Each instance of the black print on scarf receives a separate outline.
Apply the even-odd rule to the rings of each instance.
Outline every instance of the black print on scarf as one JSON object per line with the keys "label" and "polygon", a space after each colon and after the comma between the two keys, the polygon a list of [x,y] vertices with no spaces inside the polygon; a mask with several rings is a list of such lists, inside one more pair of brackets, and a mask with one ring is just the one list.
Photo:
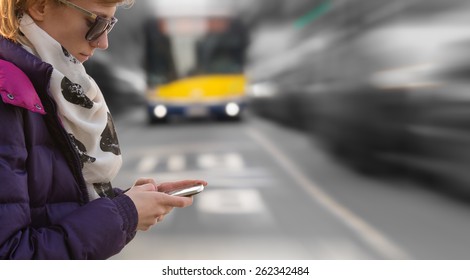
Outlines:
{"label": "black print on scarf", "polygon": [[104,197],[113,198],[115,197],[115,195],[113,191],[112,186],[110,182],[106,183],[93,183],[94,188],[100,197]]}
{"label": "black print on scarf", "polygon": [[89,162],[87,163],[92,163],[96,161],[96,158],[89,156],[85,153],[87,152],[85,145],[78,140],[71,134],[69,134],[69,138],[70,137],[75,148],[79,155],[81,163],[81,167],[83,168],[84,163]]}
{"label": "black print on scarf", "polygon": [[65,57],[71,62],[75,64],[79,64],[80,62],[74,57],[62,46],[62,50]]}
{"label": "black print on scarf", "polygon": [[82,87],[78,84],[74,83],[71,81],[66,77],[65,76],[62,80],[61,85],[62,93],[65,99],[70,102],[85,108],[90,109],[93,107],[93,102],[86,96]]}
{"label": "black print on scarf", "polygon": [[106,152],[110,152],[116,155],[120,155],[121,153],[117,136],[112,118],[109,112],[108,113],[107,125],[101,135],[100,147],[102,151]]}

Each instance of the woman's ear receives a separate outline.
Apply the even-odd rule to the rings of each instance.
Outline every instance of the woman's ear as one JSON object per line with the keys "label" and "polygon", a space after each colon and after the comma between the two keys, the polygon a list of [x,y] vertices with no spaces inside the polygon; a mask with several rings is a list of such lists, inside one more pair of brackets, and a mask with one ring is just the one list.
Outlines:
{"label": "woman's ear", "polygon": [[28,14],[31,16],[33,20],[38,21],[43,21],[45,16],[46,10],[46,8],[48,0],[37,0],[39,1],[34,1],[34,2],[28,9]]}

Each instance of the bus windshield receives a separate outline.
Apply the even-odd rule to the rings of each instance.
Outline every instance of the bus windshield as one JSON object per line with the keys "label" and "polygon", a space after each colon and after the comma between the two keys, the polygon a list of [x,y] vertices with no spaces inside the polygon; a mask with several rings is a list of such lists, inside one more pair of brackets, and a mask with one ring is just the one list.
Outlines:
{"label": "bus windshield", "polygon": [[146,52],[145,63],[149,86],[154,86],[171,82],[175,80],[198,75],[227,74],[239,74],[243,72],[245,61],[245,51],[248,43],[247,33],[240,21],[234,19],[220,18],[164,18],[151,20],[145,25],[146,43],[145,48]]}

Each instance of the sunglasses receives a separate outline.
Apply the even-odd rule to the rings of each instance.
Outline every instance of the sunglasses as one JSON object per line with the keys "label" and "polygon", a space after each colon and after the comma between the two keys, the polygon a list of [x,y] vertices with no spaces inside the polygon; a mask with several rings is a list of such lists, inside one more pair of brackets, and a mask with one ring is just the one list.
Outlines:
{"label": "sunglasses", "polygon": [[73,3],[66,0],[56,0],[83,13],[95,21],[92,24],[85,37],[87,41],[93,41],[97,39],[106,32],[109,33],[112,29],[118,20],[114,17],[108,19],[102,16],[93,13]]}

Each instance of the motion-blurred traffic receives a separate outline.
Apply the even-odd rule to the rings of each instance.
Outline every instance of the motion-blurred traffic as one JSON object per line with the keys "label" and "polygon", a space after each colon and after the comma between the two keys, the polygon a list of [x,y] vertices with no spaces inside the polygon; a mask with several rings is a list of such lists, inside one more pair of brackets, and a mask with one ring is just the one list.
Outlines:
{"label": "motion-blurred traffic", "polygon": [[[284,37],[289,41],[282,50],[262,56],[260,52],[254,52],[248,72],[251,79],[251,105],[254,111],[270,119],[306,130],[336,156],[348,163],[359,171],[371,174],[403,175],[426,179],[426,184],[433,184],[439,187],[458,190],[462,194],[470,193],[470,174],[467,169],[470,164],[470,127],[469,123],[470,109],[470,54],[470,3],[464,0],[438,1],[397,0],[391,1],[317,1],[310,11],[293,23],[296,28],[290,28]],[[260,40],[258,47],[269,44]]]}

